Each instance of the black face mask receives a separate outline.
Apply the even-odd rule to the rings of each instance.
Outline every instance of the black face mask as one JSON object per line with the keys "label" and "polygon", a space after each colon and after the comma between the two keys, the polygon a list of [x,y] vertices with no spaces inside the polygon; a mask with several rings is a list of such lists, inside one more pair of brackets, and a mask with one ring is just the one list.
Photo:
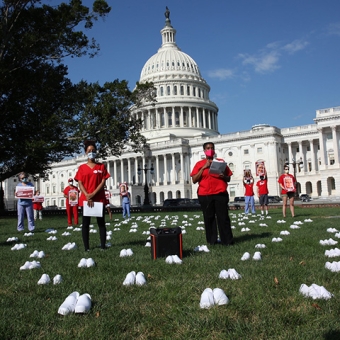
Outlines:
{"label": "black face mask", "polygon": [[264,176],[260,176],[260,179],[263,180],[264,180]]}

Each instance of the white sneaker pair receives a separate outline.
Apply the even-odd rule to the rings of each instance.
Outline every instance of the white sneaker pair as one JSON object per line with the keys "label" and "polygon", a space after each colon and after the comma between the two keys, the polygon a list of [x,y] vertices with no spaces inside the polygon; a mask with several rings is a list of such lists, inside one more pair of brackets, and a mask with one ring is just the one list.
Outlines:
{"label": "white sneaker pair", "polygon": [[69,232],[65,232],[61,235],[64,236],[69,236],[72,234]]}
{"label": "white sneaker pair", "polygon": [[40,251],[40,252],[37,250],[36,250],[29,256],[33,258],[34,257],[41,258],[45,257],[45,255],[44,251]]}
{"label": "white sneaker pair", "polygon": [[200,307],[208,309],[209,308],[216,304],[217,305],[224,305],[229,303],[229,300],[222,289],[216,287],[213,291],[211,288],[206,288],[201,295],[200,303]]}
{"label": "white sneaker pair", "polygon": [[314,299],[330,299],[333,295],[324,288],[326,287],[320,286],[316,285],[318,284],[312,284],[309,288],[307,285],[303,284],[302,284],[299,289],[300,293],[306,297],[311,297]]}
{"label": "white sneaker pair", "polygon": [[40,262],[36,261],[31,261],[33,262],[26,261],[24,265],[20,267],[20,270],[25,270],[39,268],[41,267]]}
{"label": "white sneaker pair", "polygon": [[197,246],[195,249],[194,247],[194,251],[205,252],[210,252],[210,251],[206,245],[201,245]]}
{"label": "white sneaker pair", "polygon": [[76,244],[75,243],[75,242],[72,243],[71,242],[67,243],[67,244],[63,246],[62,250],[72,250],[77,248]]}
{"label": "white sneaker pair", "polygon": [[[249,252],[245,252],[241,258],[242,261],[245,261],[250,259],[250,254]],[[261,260],[261,253],[259,252],[255,252],[253,258],[253,260]]]}
{"label": "white sneaker pair", "polygon": [[24,236],[29,237],[31,236],[34,236],[34,233],[30,232],[28,233],[24,233],[23,237]]}
{"label": "white sneaker pair", "polygon": [[227,279],[229,278],[233,280],[240,279],[241,277],[241,275],[237,273],[238,272],[234,269],[233,268],[226,270],[222,270],[219,275],[219,278],[222,279]]}
{"label": "white sneaker pair", "polygon": [[182,264],[182,260],[177,256],[179,255],[171,255],[167,256],[167,257],[165,261],[166,263],[171,264],[175,263],[176,264]]}
{"label": "white sneaker pair", "polygon": [[67,297],[61,305],[58,310],[58,313],[62,315],[67,315],[73,312],[78,313],[88,313],[91,308],[92,303],[90,295],[86,293],[80,296],[78,292],[73,292]]}
{"label": "white sneaker pair", "polygon": [[130,249],[122,249],[120,253],[120,257],[124,257],[131,256],[133,255],[133,251],[129,248]]}
{"label": "white sneaker pair", "polygon": [[272,242],[282,242],[282,238],[278,237],[276,238],[272,238]]}
{"label": "white sneaker pair", "polygon": [[11,242],[18,241],[18,237],[10,237],[12,238],[8,238],[6,242]]}
{"label": "white sneaker pair", "polygon": [[91,258],[87,258],[89,259],[82,258],[79,263],[78,266],[80,268],[82,268],[87,267],[87,268],[95,266],[95,261]]}
{"label": "white sneaker pair", "polygon": [[49,241],[56,241],[57,239],[57,237],[55,236],[51,236],[46,239]]}
{"label": "white sneaker pair", "polygon": [[20,250],[25,248],[28,246],[25,244],[16,244],[10,249],[13,250]]}
{"label": "white sneaker pair", "polygon": [[123,283],[123,285],[127,286],[135,284],[139,286],[145,285],[146,284],[146,280],[144,274],[141,272],[136,273],[135,271],[130,271],[132,272],[128,273]]}

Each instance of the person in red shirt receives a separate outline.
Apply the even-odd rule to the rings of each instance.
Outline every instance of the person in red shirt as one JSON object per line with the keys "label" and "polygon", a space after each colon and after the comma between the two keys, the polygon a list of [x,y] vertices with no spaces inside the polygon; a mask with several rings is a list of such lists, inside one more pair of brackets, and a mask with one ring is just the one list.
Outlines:
{"label": "person in red shirt", "polygon": [[230,219],[228,213],[228,208],[229,196],[227,190],[228,183],[233,173],[227,165],[225,171],[219,174],[210,174],[209,170],[215,154],[215,150],[214,143],[208,142],[203,145],[206,158],[197,162],[194,167],[190,175],[194,184],[197,183],[199,184],[197,192],[199,200],[203,213],[207,242],[212,245],[218,243],[217,236],[217,227],[218,227],[221,244],[228,246],[234,243]]}
{"label": "person in red shirt", "polygon": [[283,208],[282,206],[283,217],[286,217],[286,207],[288,199],[289,199],[290,210],[291,212],[292,217],[295,217],[294,204],[294,199],[296,188],[296,180],[294,176],[290,174],[289,173],[289,166],[285,164],[284,169],[284,174],[283,174],[279,177],[278,182],[281,188],[281,192],[283,199]]}
{"label": "person in red shirt", "polygon": [[[100,240],[102,249],[106,249],[106,237],[105,214],[105,200],[106,202],[104,187],[106,179],[110,177],[104,164],[97,162],[96,163],[97,151],[96,145],[94,141],[85,141],[84,146],[85,152],[88,159],[86,163],[79,166],[75,179],[78,182],[81,193],[79,200],[79,205],[83,207],[85,203],[90,207],[94,207],[94,202],[99,202],[103,203],[102,217],[97,217],[97,221],[99,228]],[[92,217],[83,215],[82,222],[82,234],[85,251],[89,251],[89,228]]]}
{"label": "person in red shirt", "polygon": [[257,189],[257,194],[259,198],[259,202],[261,207],[261,215],[265,214],[264,213],[264,208],[266,212],[266,215],[268,215],[268,196],[269,190],[268,192],[267,175],[265,174],[260,176],[260,180],[256,183]]}
{"label": "person in red shirt", "polygon": [[36,221],[38,217],[40,221],[41,219],[42,221],[42,209],[43,211],[42,201],[40,201],[38,197],[40,196],[40,191],[38,190],[36,190],[33,198],[33,202],[34,220]]}
{"label": "person in red shirt", "polygon": [[66,207],[68,222],[68,226],[72,226],[72,214],[74,221],[75,225],[78,225],[78,206],[79,194],[80,190],[75,186],[73,184],[73,179],[69,177],[68,183],[69,185],[65,188],[63,192],[64,196],[66,199]]}
{"label": "person in red shirt", "polygon": [[247,215],[249,212],[249,207],[251,207],[251,210],[252,214],[256,214],[255,208],[254,193],[253,188],[254,184],[254,180],[252,176],[250,175],[251,177],[248,178],[244,177],[243,183],[245,190],[245,214]]}

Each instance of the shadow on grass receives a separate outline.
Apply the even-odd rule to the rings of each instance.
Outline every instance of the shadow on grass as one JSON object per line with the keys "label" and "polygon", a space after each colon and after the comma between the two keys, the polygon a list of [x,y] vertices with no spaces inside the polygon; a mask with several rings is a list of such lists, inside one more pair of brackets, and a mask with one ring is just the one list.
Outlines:
{"label": "shadow on grass", "polygon": [[328,332],[324,335],[324,339],[327,340],[336,340],[340,339],[340,331],[338,330],[333,330],[329,332]]}
{"label": "shadow on grass", "polygon": [[255,239],[267,238],[272,236],[272,233],[268,232],[264,232],[266,233],[256,234],[245,234],[240,236],[234,237],[235,244],[236,243],[240,243]]}

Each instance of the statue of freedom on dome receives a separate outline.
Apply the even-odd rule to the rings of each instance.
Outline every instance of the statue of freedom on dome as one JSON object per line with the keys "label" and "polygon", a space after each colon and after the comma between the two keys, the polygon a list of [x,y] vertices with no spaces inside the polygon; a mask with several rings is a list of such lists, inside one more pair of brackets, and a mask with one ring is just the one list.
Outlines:
{"label": "statue of freedom on dome", "polygon": [[166,10],[164,14],[167,20],[169,20],[170,16],[170,11],[166,5]]}

